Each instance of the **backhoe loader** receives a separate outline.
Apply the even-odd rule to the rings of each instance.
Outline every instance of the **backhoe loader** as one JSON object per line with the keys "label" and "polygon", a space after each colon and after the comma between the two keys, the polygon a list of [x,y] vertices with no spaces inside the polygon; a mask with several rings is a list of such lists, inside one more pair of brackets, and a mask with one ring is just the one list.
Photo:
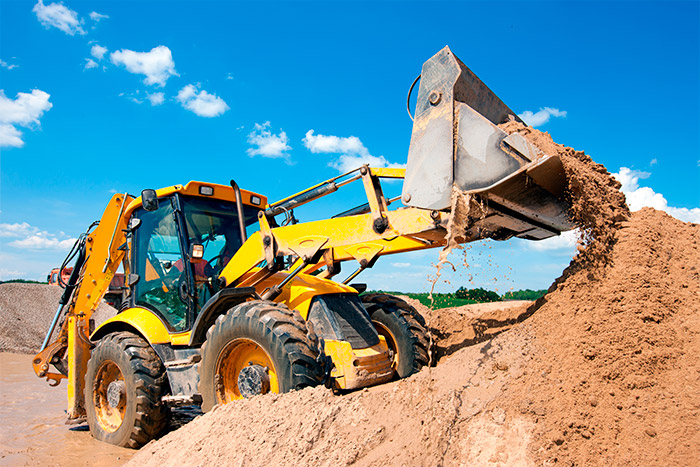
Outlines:
{"label": "backhoe loader", "polygon": [[[206,412],[216,405],[271,392],[279,393],[322,384],[342,392],[409,376],[429,363],[428,339],[423,318],[406,302],[384,294],[361,294],[365,287],[351,282],[384,255],[446,246],[452,216],[451,197],[454,190],[468,194],[481,205],[478,215],[467,215],[450,237],[461,243],[487,238],[502,240],[515,237],[538,241],[572,228],[567,216],[566,183],[560,159],[544,153],[516,134],[507,135],[497,125],[518,117],[446,47],[423,64],[406,169],[363,166],[271,204],[263,195],[228,185],[197,182],[144,191],[138,198],[127,193],[113,195],[100,219],[79,240],[69,256],[75,259],[73,271],[41,350],[33,360],[34,371],[54,386],[67,378],[68,420],[88,423],[94,438],[122,446],[138,448],[164,431],[173,405],[198,405]],[[297,222],[292,209],[334,192],[355,181],[362,184],[368,202],[329,218],[310,222]],[[90,319],[120,264],[124,270],[128,294],[117,315],[94,329]],[[380,183],[387,178],[403,180],[401,196],[387,200]],[[353,265],[349,276],[337,281],[343,263]]]}

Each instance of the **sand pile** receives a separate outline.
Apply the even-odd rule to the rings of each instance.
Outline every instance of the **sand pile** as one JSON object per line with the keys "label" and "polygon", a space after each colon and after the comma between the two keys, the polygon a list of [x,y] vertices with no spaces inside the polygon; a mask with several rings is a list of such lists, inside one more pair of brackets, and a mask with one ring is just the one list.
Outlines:
{"label": "sand pile", "polygon": [[[63,291],[60,287],[38,284],[7,283],[0,285],[0,352],[10,352],[32,354],[38,352],[52,321]],[[103,302],[93,315],[96,325],[116,314],[116,310]]]}
{"label": "sand pile", "polygon": [[424,316],[429,316],[429,330],[433,338],[432,358],[434,364],[439,364],[446,357],[462,348],[488,340],[505,331],[530,316],[534,308],[530,307],[532,301],[511,301],[484,303],[432,310],[418,301],[405,296],[398,296],[410,304]]}
{"label": "sand pile", "polygon": [[[283,395],[268,395],[221,407],[142,449],[131,465],[263,465],[309,463],[313,465],[349,464],[372,465],[526,465],[530,464],[601,465],[696,465],[700,448],[700,326],[698,261],[700,257],[700,226],[684,223],[649,208],[630,216],[618,185],[604,168],[584,154],[553,143],[549,135],[511,123],[508,131],[519,131],[548,152],[560,154],[569,180],[573,219],[583,228],[581,251],[543,299],[514,315],[511,310],[511,320],[530,318],[487,341],[471,346],[443,344],[446,356],[436,368],[427,368],[408,379],[338,397],[320,387]],[[436,314],[430,318],[434,332],[450,338],[451,319]]]}
{"label": "sand pile", "polygon": [[556,285],[529,319],[487,342],[458,350],[434,368],[426,369],[409,379],[337,397],[321,387],[283,395],[268,395],[221,407],[146,447],[133,458],[133,465],[266,465],[300,463],[323,465],[357,463],[361,465],[396,464],[421,465],[562,463],[568,465],[694,465],[700,448],[700,314],[696,306],[700,290],[697,261],[700,256],[700,226],[681,222],[648,208],[633,215],[621,228],[606,265],[581,268]]}
{"label": "sand pile", "polygon": [[619,230],[617,243],[611,251],[609,268],[582,269],[556,284],[527,323],[536,338],[537,354],[522,377],[514,380],[500,399],[511,415],[528,414],[537,422],[533,431],[532,451],[538,462],[557,461],[567,465],[694,465],[700,458],[700,327],[700,226],[681,222],[661,212],[647,208],[634,214]]}

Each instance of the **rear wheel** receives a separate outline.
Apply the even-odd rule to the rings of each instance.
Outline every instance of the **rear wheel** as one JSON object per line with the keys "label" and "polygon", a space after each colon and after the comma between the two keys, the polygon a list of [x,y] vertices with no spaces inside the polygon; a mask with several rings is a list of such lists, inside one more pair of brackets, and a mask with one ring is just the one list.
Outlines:
{"label": "rear wheel", "polygon": [[429,361],[428,351],[429,343],[424,319],[413,307],[403,300],[388,294],[367,294],[360,297],[363,303],[378,334],[385,338],[389,347],[394,353],[393,367],[399,377],[404,378],[419,371],[422,367],[427,365]]}
{"label": "rear wheel", "polygon": [[101,339],[91,354],[86,373],[85,397],[87,418],[91,433],[98,440],[123,447],[138,448],[162,433],[167,426],[170,413],[168,407],[160,401],[169,388],[165,371],[161,361],[147,342],[137,335],[127,332],[120,332],[107,335]]}
{"label": "rear wheel", "polygon": [[250,301],[237,305],[219,317],[207,333],[207,338],[202,347],[202,360],[200,364],[200,376],[199,391],[202,396],[202,411],[208,411],[215,405],[270,392],[281,393],[323,383],[325,357],[320,349],[319,340],[300,315],[283,305],[267,301]]}

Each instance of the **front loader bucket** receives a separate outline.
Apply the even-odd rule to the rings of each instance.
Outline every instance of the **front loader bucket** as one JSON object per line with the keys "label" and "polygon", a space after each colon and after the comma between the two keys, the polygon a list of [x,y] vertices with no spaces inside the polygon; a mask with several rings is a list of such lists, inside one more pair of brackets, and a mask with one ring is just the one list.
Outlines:
{"label": "front loader bucket", "polygon": [[497,126],[512,119],[521,120],[497,96],[450,51],[449,47],[445,47],[423,65],[402,196],[404,205],[434,210],[449,209],[453,187],[479,196],[496,216],[491,223],[523,238],[534,239],[546,238],[572,228],[567,216],[568,207],[563,198],[566,180],[559,157],[547,155],[517,134],[509,135]]}

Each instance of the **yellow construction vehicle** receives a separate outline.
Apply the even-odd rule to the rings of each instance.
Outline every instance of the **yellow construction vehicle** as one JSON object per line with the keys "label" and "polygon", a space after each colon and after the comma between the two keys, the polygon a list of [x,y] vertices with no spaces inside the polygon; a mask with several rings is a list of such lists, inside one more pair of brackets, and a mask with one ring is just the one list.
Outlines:
{"label": "yellow construction vehicle", "polygon": [[[75,258],[74,268],[41,351],[32,362],[36,373],[54,385],[67,378],[69,420],[87,421],[95,438],[117,445],[139,447],[164,431],[172,405],[200,405],[205,412],[215,405],[270,392],[278,393],[321,384],[340,390],[359,388],[408,376],[428,364],[428,343],[424,319],[403,300],[383,294],[359,295],[366,287],[350,282],[384,255],[444,246],[453,214],[449,198],[454,188],[469,193],[481,206],[478,215],[466,214],[453,238],[462,243],[485,238],[504,240],[514,236],[537,241],[570,229],[564,195],[565,179],[559,158],[546,155],[517,135],[507,135],[497,125],[516,117],[447,47],[424,64],[416,104],[413,132],[406,169],[361,167],[271,204],[263,195],[240,189],[233,180],[229,186],[194,181],[157,190],[144,190],[138,198],[125,193],[112,196],[100,220],[81,236],[68,259]],[[362,183],[368,202],[328,219],[298,223],[292,209],[334,192],[352,182]],[[90,319],[120,264],[124,270],[128,295],[116,316],[94,329]],[[387,200],[382,189],[381,179],[403,179],[402,196]],[[332,280],[341,272],[341,263],[354,263],[353,272],[341,281]],[[50,339],[60,322],[58,337]]]}

